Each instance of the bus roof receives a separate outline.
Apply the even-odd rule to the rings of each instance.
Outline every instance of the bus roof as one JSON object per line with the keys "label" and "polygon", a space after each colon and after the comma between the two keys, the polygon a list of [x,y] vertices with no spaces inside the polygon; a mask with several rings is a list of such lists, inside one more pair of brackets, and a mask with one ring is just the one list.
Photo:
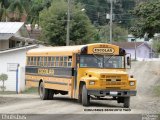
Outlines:
{"label": "bus roof", "polygon": [[110,44],[104,43],[95,43],[93,44],[80,45],[70,46],[62,46],[52,47],[48,47],[38,48],[30,50],[27,52],[27,56],[46,56],[55,55],[55,56],[57,55],[70,56],[74,53],[77,53],[81,51],[81,49],[85,47],[85,46],[90,47],[90,46],[103,45],[109,45],[114,47],[118,47],[119,48],[118,46]]}

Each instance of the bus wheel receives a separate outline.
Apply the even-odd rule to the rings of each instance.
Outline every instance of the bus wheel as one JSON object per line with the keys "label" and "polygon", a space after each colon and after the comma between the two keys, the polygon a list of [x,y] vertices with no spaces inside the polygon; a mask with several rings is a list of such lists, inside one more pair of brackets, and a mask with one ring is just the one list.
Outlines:
{"label": "bus wheel", "polygon": [[124,106],[125,108],[129,108],[130,106],[130,97],[124,97]]}
{"label": "bus wheel", "polygon": [[83,85],[82,90],[82,105],[84,106],[88,106],[90,102],[90,94],[89,96],[86,88],[86,85]]}
{"label": "bus wheel", "polygon": [[44,88],[44,83],[42,81],[39,86],[39,94],[41,99],[43,100],[47,100],[48,98],[48,91],[49,93],[48,89]]}

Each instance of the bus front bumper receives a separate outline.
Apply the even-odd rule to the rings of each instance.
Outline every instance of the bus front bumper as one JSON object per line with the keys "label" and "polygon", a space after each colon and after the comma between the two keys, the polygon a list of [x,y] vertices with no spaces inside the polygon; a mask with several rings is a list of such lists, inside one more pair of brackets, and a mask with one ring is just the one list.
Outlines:
{"label": "bus front bumper", "polygon": [[88,95],[101,96],[118,96],[116,97],[120,96],[124,97],[127,96],[125,97],[130,96],[136,96],[137,92],[136,90],[86,90],[88,91]]}

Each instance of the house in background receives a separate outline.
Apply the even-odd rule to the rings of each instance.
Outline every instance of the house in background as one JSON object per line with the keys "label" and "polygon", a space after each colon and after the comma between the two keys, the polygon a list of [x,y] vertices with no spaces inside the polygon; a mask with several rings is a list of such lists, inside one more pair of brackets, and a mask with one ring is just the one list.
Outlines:
{"label": "house in background", "polygon": [[[27,30],[23,22],[0,22],[0,74],[3,73],[7,74],[8,75],[8,79],[5,83],[6,89],[6,91],[14,91],[19,92],[24,90],[25,88],[25,70],[26,56],[26,52],[31,49],[39,47],[40,46],[36,44],[36,40],[35,39],[31,39]],[[0,87],[2,85],[1,81],[0,83]]]}
{"label": "house in background", "polygon": [[120,47],[125,49],[127,53],[130,53],[131,54],[131,58],[134,59],[136,58],[139,59],[137,58],[142,59],[147,59],[152,57],[152,54],[150,54],[154,52],[149,45],[145,42],[114,42],[113,44],[120,46]]}
{"label": "house in background", "polygon": [[35,26],[31,26],[31,24],[27,24],[26,27],[29,34],[30,38],[35,39],[39,40],[38,39],[40,38],[42,30],[40,26],[37,25],[39,24],[35,24]]}
{"label": "house in background", "polygon": [[24,46],[29,44],[31,43],[28,43],[26,39],[29,38],[29,35],[27,30],[26,27],[25,27],[23,22],[0,22],[0,50],[12,49],[13,48]]}
{"label": "house in background", "polygon": [[149,40],[146,34],[145,34],[143,38],[138,38],[134,37],[131,33],[130,35],[129,33],[127,41],[130,42],[135,42],[133,41],[140,42],[144,42],[149,41]]}

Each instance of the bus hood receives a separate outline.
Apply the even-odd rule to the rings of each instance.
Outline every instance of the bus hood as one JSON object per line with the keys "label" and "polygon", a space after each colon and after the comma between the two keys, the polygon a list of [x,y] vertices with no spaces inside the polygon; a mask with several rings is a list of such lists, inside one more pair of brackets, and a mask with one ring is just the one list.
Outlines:
{"label": "bus hood", "polygon": [[114,76],[121,75],[127,75],[127,72],[126,71],[121,69],[117,70],[107,69],[93,69],[89,70],[86,70],[86,74],[96,76],[94,77],[99,77],[103,75],[114,75],[112,76],[116,75]]}

